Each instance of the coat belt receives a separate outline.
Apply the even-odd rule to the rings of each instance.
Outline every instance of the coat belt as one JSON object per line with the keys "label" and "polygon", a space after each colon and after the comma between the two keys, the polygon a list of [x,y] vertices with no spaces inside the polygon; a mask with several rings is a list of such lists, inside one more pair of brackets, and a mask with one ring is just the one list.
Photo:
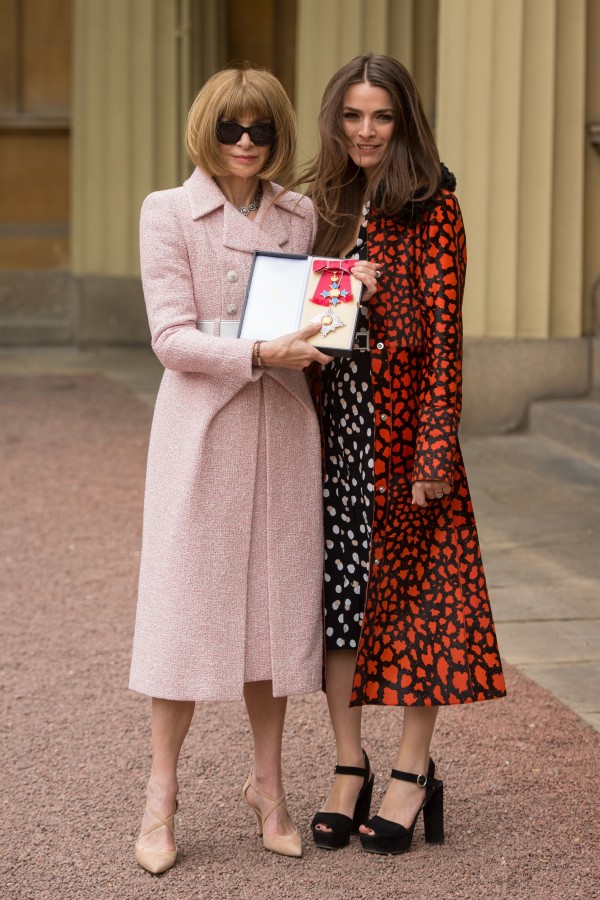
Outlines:
{"label": "coat belt", "polygon": [[196,328],[203,333],[211,335],[230,338],[232,337],[237,338],[240,324],[240,320],[200,320],[196,322]]}

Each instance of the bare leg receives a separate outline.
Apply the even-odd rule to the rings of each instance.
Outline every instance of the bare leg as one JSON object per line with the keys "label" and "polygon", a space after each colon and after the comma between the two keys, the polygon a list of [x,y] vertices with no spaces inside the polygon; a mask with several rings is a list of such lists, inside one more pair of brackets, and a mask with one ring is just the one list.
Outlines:
{"label": "bare leg", "polygon": [[[282,740],[287,702],[285,697],[272,697],[272,681],[247,682],[244,687],[244,696],[253,736],[254,748],[253,781],[259,789],[275,799],[283,794],[281,757]],[[279,806],[268,818],[264,824],[264,833],[269,836],[294,834],[296,830],[284,806]],[[250,787],[247,794],[249,802],[264,813],[272,803],[263,798]]]}
{"label": "bare leg", "polygon": [[[398,770],[415,774],[427,774],[431,741],[439,707],[407,707],[404,711],[404,725],[399,750],[393,766]],[[391,778],[378,813],[382,817],[407,827],[411,825],[424,799],[424,789],[415,784]],[[374,833],[365,826],[361,826],[360,831],[367,834]]]}
{"label": "bare leg", "polygon": [[[361,740],[361,729],[362,711],[361,707],[349,707],[349,703],[356,661],[356,655],[354,651],[345,650],[327,651],[326,670],[326,693],[330,717],[336,742],[337,762],[340,765],[364,767]],[[335,777],[332,789],[322,809],[327,812],[337,812],[352,817],[358,795],[363,784],[363,778],[356,776],[339,775]],[[326,831],[332,830],[320,823],[317,828]]]}
{"label": "bare leg", "polygon": [[[152,766],[147,788],[148,803],[164,818],[168,817],[175,808],[178,790],[177,765],[181,748],[191,722],[195,706],[194,702],[175,701],[152,698]],[[160,850],[174,850],[175,846],[171,833],[164,827],[160,827],[144,838],[144,845],[147,849]],[[142,831],[156,823],[155,817],[146,810],[142,822]]]}

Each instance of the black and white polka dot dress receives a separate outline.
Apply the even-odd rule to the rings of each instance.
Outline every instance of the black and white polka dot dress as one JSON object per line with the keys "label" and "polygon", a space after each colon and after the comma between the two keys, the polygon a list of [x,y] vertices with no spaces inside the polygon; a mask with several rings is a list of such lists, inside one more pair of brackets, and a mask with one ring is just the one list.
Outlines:
{"label": "black and white polka dot dress", "polygon": [[[325,629],[327,649],[356,649],[360,635],[368,578],[373,496],[373,414],[369,350],[355,350],[351,357],[335,358],[333,362],[323,367],[321,374],[321,396],[325,450],[324,506],[325,512],[325,564],[324,575]],[[360,229],[356,245],[346,258],[367,259],[366,219]],[[359,316],[357,332],[368,328],[368,320],[363,307]]]}

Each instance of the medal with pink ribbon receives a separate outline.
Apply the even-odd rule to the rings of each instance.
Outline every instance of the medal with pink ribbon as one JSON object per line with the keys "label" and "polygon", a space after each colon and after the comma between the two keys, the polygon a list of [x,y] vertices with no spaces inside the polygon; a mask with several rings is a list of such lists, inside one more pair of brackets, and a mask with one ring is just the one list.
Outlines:
{"label": "medal with pink ribbon", "polygon": [[313,297],[311,299],[313,303],[324,306],[336,306],[341,303],[350,302],[353,298],[351,287],[350,274],[351,269],[357,264],[355,259],[346,260],[315,259],[313,263],[313,271],[321,274]]}

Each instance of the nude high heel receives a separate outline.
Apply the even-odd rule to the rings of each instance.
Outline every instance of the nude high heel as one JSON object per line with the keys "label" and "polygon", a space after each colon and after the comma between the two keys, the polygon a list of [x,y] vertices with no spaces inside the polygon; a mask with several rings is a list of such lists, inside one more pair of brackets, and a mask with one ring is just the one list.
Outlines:
{"label": "nude high heel", "polygon": [[164,819],[147,802],[147,809],[157,821],[143,832],[139,836],[135,846],[135,854],[138,864],[152,874],[160,874],[172,868],[176,860],[178,850],[158,850],[144,847],[141,843],[145,837],[163,826],[169,830],[174,838],[174,819],[177,807],[171,815]]}
{"label": "nude high heel", "polygon": [[[298,858],[302,856],[302,844],[301,837],[298,831],[290,835],[282,835],[268,836],[264,834],[264,823],[276,808],[281,805],[287,809],[285,802],[285,795],[283,794],[278,798],[271,797],[259,789],[252,781],[252,773],[247,779],[243,789],[243,798],[256,815],[258,826],[258,833],[262,838],[265,849],[278,854]],[[261,797],[273,803],[264,816],[248,799],[247,792],[250,787]]]}

